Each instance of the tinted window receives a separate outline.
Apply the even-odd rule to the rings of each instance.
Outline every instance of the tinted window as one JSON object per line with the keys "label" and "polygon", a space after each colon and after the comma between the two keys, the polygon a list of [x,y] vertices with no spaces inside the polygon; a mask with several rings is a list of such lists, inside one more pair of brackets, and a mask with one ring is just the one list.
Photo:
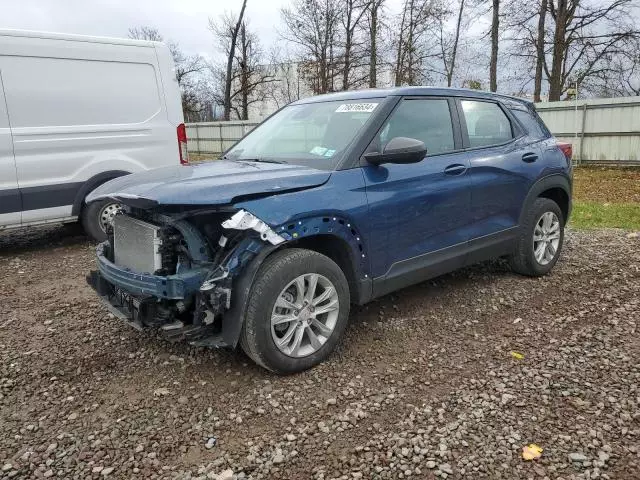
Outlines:
{"label": "tinted window", "polygon": [[489,102],[466,100],[462,100],[461,102],[464,115],[466,122],[470,145],[472,147],[477,147],[493,145],[505,143],[513,137],[510,121],[500,107],[496,103]]}
{"label": "tinted window", "polygon": [[403,100],[394,111],[384,127],[378,139],[379,144],[376,148],[379,152],[390,139],[397,137],[407,137],[424,141],[428,154],[435,154],[447,152],[454,150],[454,138],[451,117],[447,100],[441,99],[418,99],[414,100]]}
{"label": "tinted window", "polygon": [[524,127],[528,134],[530,136],[536,139],[542,139],[547,137],[547,135],[537,118],[529,111],[517,110],[511,110],[511,112]]}

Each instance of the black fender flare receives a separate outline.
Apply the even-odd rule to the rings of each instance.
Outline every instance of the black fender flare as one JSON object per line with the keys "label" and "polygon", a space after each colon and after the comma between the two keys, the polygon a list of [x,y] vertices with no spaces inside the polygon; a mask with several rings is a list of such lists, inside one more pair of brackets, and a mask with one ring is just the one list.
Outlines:
{"label": "black fender flare", "polygon": [[93,176],[84,182],[77,192],[75,196],[72,208],[72,216],[79,216],[81,212],[84,200],[89,193],[108,181],[132,173],[127,171],[117,170],[105,171]]}
{"label": "black fender flare", "polygon": [[[518,225],[522,225],[523,218],[529,208],[542,192],[554,188],[561,188],[566,194],[569,199],[568,211],[570,214],[571,208],[571,193],[572,187],[568,176],[561,174],[551,174],[536,181],[529,190],[522,207],[519,217]],[[568,215],[564,222],[568,221]]]}
{"label": "black fender flare", "polygon": [[222,315],[222,338],[225,344],[230,346],[236,348],[239,341],[244,322],[249,296],[257,273],[266,258],[275,251],[280,249],[281,245],[268,245],[261,249],[249,262],[239,275],[233,281],[231,297],[231,308]]}

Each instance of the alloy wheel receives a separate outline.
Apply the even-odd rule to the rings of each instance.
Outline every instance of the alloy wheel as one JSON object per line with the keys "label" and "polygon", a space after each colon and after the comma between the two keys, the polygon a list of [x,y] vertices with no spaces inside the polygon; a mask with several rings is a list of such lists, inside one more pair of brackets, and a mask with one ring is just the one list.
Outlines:
{"label": "alloy wheel", "polygon": [[541,265],[547,265],[554,259],[558,251],[560,241],[561,231],[560,222],[556,214],[552,212],[544,212],[536,223],[533,235],[533,246],[534,256],[537,262]]}
{"label": "alloy wheel", "polygon": [[282,290],[277,299],[271,315],[271,331],[273,340],[277,348],[287,356],[300,358],[310,355],[318,351],[330,337],[335,328],[339,313],[339,300],[337,292],[331,281],[322,275],[313,273],[298,276]]}

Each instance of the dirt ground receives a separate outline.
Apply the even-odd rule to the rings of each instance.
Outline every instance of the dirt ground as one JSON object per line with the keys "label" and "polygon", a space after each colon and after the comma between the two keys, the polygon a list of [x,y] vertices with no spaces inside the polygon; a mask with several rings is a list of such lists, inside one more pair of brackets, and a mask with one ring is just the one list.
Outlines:
{"label": "dirt ground", "polygon": [[[486,263],[409,288],[354,311],[342,347],[325,364],[299,375],[279,378],[255,366],[242,353],[199,349],[164,341],[126,327],[108,314],[85,283],[84,276],[94,265],[94,246],[73,227],[53,227],[25,232],[0,234],[0,478],[116,478],[289,479],[368,478],[638,479],[640,470],[640,240],[620,230],[569,231],[560,263],[549,277],[532,279],[514,276],[503,262]],[[522,447],[532,442],[543,449],[540,460],[522,460]]]}

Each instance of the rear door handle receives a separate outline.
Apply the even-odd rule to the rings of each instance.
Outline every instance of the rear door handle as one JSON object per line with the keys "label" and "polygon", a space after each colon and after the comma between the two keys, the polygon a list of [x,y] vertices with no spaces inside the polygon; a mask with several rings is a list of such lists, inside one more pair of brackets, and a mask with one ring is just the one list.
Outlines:
{"label": "rear door handle", "polygon": [[468,168],[461,164],[453,164],[448,166],[444,169],[444,173],[448,175],[459,175],[465,172]]}
{"label": "rear door handle", "polygon": [[523,154],[522,159],[525,162],[530,163],[534,162],[538,159],[538,155],[532,152],[528,152],[528,153]]}

